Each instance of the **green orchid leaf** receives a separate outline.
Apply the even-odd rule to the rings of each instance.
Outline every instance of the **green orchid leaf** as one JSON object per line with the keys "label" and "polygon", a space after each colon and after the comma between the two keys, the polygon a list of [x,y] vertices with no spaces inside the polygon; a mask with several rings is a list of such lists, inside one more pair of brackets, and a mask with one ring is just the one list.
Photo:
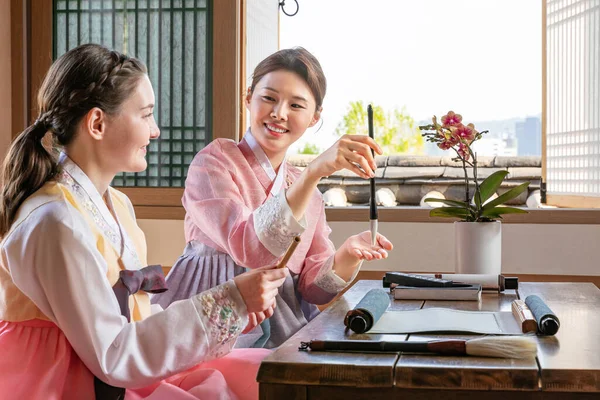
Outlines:
{"label": "green orchid leaf", "polygon": [[482,212],[482,217],[493,218],[501,218],[500,215],[505,214],[525,214],[529,212],[527,211],[519,208],[511,207],[495,207],[493,208],[488,210],[484,210],[483,214]]}
{"label": "green orchid leaf", "polygon": [[467,210],[461,207],[445,207],[441,208],[437,208],[430,211],[430,217],[444,217],[465,218],[471,214]]}
{"label": "green orchid leaf", "polygon": [[481,201],[481,196],[480,192],[476,191],[474,195],[474,202],[477,210],[481,209],[482,199]]}
{"label": "green orchid leaf", "polygon": [[470,207],[466,202],[451,200],[447,199],[427,198],[423,200],[426,202],[438,202],[452,206],[461,207],[466,209]]}
{"label": "green orchid leaf", "polygon": [[483,211],[491,209],[512,199],[515,198],[525,191],[529,187],[530,182],[526,182],[511,189],[490,202],[483,206]]}
{"label": "green orchid leaf", "polygon": [[508,175],[508,171],[497,171],[489,176],[481,183],[480,188],[481,202],[483,203],[489,199],[498,189],[506,176]]}

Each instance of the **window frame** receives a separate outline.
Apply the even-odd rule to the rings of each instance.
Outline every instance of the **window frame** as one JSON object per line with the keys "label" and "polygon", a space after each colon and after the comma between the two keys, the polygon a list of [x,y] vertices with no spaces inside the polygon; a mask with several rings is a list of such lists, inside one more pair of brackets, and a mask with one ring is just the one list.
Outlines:
{"label": "window frame", "polygon": [[[547,96],[547,76],[548,72],[547,59],[547,6],[548,0],[542,0],[542,122],[541,126],[542,132],[542,188],[545,188],[547,180],[547,168],[546,164],[547,158],[547,117],[548,113]],[[566,195],[546,194],[546,204],[559,207],[585,209],[600,209],[600,197],[587,196],[583,195]]]}
{"label": "window frame", "polygon": [[[242,135],[242,129],[245,121],[241,82],[245,82],[244,66],[245,38],[246,33],[244,23],[246,0],[209,0],[213,11],[209,26],[210,38],[219,37],[219,46],[212,46],[212,75],[209,86],[213,114],[209,116],[213,138],[228,138],[237,141]],[[35,2],[35,8],[32,0],[11,0],[11,87],[11,134],[12,139],[30,123],[34,121],[36,114],[36,95],[45,74],[52,62],[52,2]],[[504,223],[558,224],[600,224],[600,211],[593,209],[600,207],[600,199],[580,196],[549,196],[547,200],[549,204],[565,207],[583,207],[579,209],[552,209],[530,210],[528,214],[505,216]],[[181,204],[183,188],[137,188],[126,187],[118,189],[129,195],[139,219],[154,219],[183,220],[186,212]],[[429,209],[416,207],[394,207],[380,209],[379,219],[383,222],[403,222],[452,223],[453,219],[429,218]],[[546,92],[546,6],[547,0],[542,1],[542,182],[546,183],[546,117],[547,113]],[[368,209],[361,207],[347,208],[327,208],[326,213],[329,221],[364,221],[368,219]]]}
{"label": "window frame", "polygon": [[[241,41],[243,0],[209,0],[212,14],[209,18],[208,28],[209,44],[213,38],[219,37],[219,46],[211,45],[212,53],[212,68],[207,85],[211,103],[212,115],[208,116],[208,126],[212,133],[212,139],[221,138],[227,138],[237,141],[241,136],[240,128],[241,92],[241,66],[242,55]],[[131,200],[135,210],[137,219],[184,219],[185,211],[181,203],[184,188],[147,188],[119,187]]]}
{"label": "window frame", "polygon": [[[36,96],[45,74],[52,62],[52,11],[53,3],[49,1],[35,2],[35,8],[32,0],[11,0],[11,79],[13,83],[12,96],[12,139],[28,125],[34,121],[37,114]],[[241,44],[241,19],[244,0],[209,0],[212,11],[208,25],[209,43],[214,38],[219,38],[219,46],[211,46],[212,69],[208,87],[212,112],[207,118],[212,134],[212,138],[227,138],[237,141],[241,135],[240,128],[241,90],[240,86]],[[184,188],[157,188],[119,187],[132,201],[138,218],[153,219],[182,219],[185,213],[181,203]]]}

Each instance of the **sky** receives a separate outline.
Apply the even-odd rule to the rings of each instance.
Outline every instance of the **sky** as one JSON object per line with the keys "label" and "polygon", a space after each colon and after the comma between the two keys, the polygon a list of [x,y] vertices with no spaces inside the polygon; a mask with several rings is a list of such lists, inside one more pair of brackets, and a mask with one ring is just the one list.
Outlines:
{"label": "sky", "polygon": [[[291,18],[280,12],[280,48],[303,46],[319,59],[329,83],[322,113],[323,123],[308,131],[291,149],[292,154],[306,142],[315,143],[323,150],[335,142],[334,132],[350,102],[359,100],[381,106],[385,109],[404,108],[418,122],[430,119],[433,114],[440,116],[451,110],[463,114],[464,122],[502,119],[538,115],[541,111],[541,2],[537,0],[298,0],[300,7],[298,14]],[[296,4],[289,0],[286,9],[293,11]]]}

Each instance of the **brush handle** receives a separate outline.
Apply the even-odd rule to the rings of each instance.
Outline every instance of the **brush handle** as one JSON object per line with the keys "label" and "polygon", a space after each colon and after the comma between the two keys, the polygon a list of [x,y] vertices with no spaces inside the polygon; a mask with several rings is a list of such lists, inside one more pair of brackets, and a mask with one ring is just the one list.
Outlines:
{"label": "brush handle", "polygon": [[431,353],[447,355],[466,355],[466,340],[445,340],[433,341],[411,342],[396,342],[357,340],[332,341],[324,340],[313,340],[308,343],[308,347],[314,351],[357,351],[380,352],[395,352],[418,353]]}
{"label": "brush handle", "polygon": [[284,268],[294,252],[297,246],[300,242],[301,241],[300,236],[295,236],[292,242],[286,251],[285,255],[277,266],[277,268]]}
{"label": "brush handle", "polygon": [[[378,215],[375,195],[376,191],[375,182],[375,178],[370,178],[370,220],[378,220]],[[368,133],[370,138],[374,140],[373,117],[373,107],[369,104],[367,108],[368,120]],[[375,152],[371,147],[371,152],[374,158],[375,156]]]}
{"label": "brush handle", "polygon": [[[373,109],[371,104],[369,104],[367,108],[368,124],[368,132],[370,139],[374,139],[373,119]],[[374,155],[374,151],[375,150],[371,149],[372,154]]]}
{"label": "brush handle", "polygon": [[374,178],[370,178],[370,220],[378,220],[378,214],[376,202],[376,198],[375,194],[376,192],[375,184],[375,180]]}

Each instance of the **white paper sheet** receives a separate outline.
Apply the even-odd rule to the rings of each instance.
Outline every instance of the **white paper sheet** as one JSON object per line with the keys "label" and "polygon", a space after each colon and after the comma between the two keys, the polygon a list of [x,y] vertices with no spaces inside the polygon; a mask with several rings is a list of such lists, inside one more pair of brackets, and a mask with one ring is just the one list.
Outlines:
{"label": "white paper sheet", "polygon": [[430,308],[407,311],[386,311],[368,333],[395,334],[434,332],[466,332],[484,334],[495,334],[499,335],[506,334],[523,334],[511,312],[498,312],[464,311],[440,308]]}

